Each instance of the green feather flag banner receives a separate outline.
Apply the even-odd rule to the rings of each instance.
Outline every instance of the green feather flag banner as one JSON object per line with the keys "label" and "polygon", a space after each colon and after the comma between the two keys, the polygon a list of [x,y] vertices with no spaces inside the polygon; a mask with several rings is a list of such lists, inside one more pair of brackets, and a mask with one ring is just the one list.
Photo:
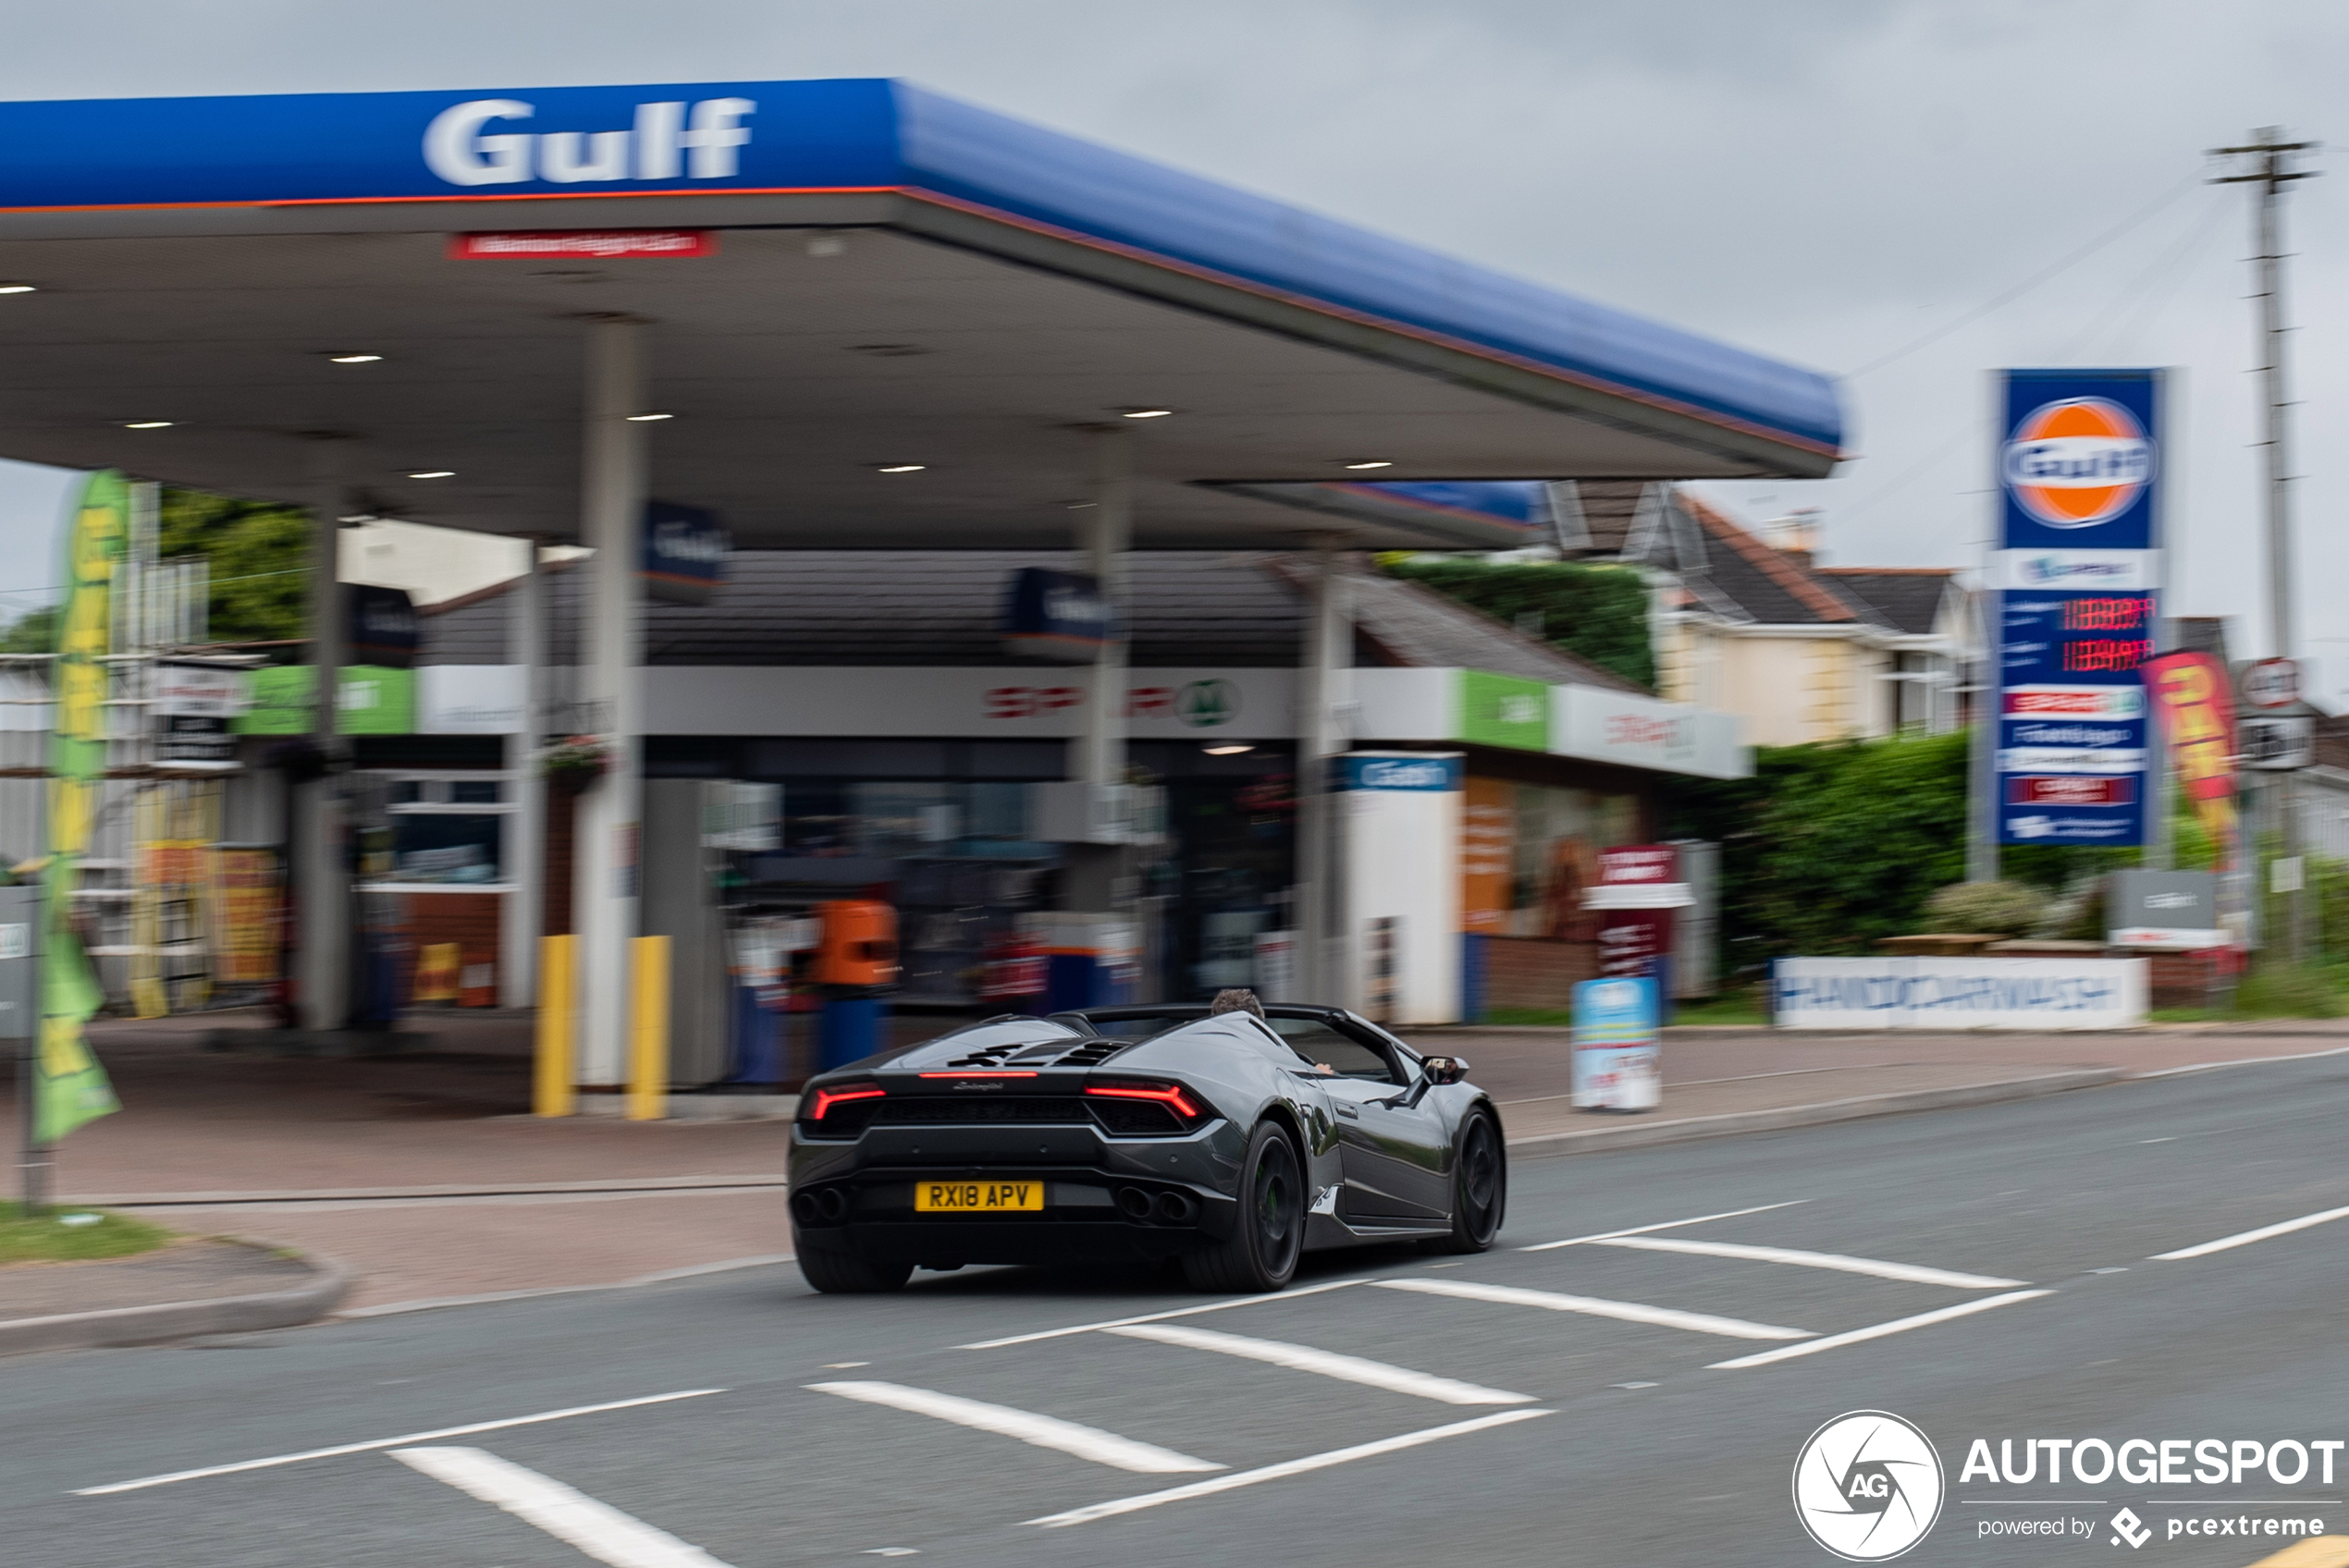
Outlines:
{"label": "green feather flag banner", "polygon": [[107,758],[108,694],[112,589],[129,533],[129,486],[121,474],[108,470],[90,476],[67,532],[67,595],[59,614],[56,656],[52,672],[54,704],[48,785],[48,854],[43,875],[45,913],[41,954],[41,1019],[34,1085],[34,1140],[44,1146],[119,1106],[103,1069],[87,1045],[83,1027],[103,1003],[103,992],[68,915],[80,862],[89,846]]}

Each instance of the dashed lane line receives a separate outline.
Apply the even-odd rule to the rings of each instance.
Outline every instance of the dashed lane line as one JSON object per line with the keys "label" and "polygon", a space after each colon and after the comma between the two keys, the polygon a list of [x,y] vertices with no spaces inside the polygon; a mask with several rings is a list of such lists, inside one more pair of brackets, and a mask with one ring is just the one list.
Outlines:
{"label": "dashed lane line", "polygon": [[477,1449],[461,1446],[394,1449],[392,1457],[427,1476],[512,1514],[612,1568],[728,1568],[725,1564],[700,1549],[546,1476]]}
{"label": "dashed lane line", "polygon": [[1064,1527],[1280,1479],[1498,1427],[1556,1414],[1549,1409],[1518,1409],[1495,1414],[1181,1486],[1156,1492],[1112,1501],[1030,1520],[1027,1524],[1050,1528]]}
{"label": "dashed lane line", "polygon": [[857,1402],[888,1407],[1012,1438],[1035,1446],[1134,1472],[1161,1474],[1219,1471],[1228,1467],[1089,1427],[1024,1410],[922,1389],[879,1381],[835,1381],[806,1385],[808,1389]]}
{"label": "dashed lane line", "polygon": [[1775,1263],[1858,1274],[1895,1280],[1964,1289],[1997,1289],[2026,1286],[2030,1281],[1958,1272],[1922,1266],[1779,1247],[1648,1236],[1625,1236],[1601,1239],[1593,1244],[1625,1248]]}
{"label": "dashed lane line", "polygon": [[725,1389],[710,1388],[683,1390],[478,1423],[182,1471],[76,1489],[72,1496],[100,1496],[362,1452],[380,1451],[491,1431],[725,1393]]}
{"label": "dashed lane line", "polygon": [[1748,1340],[1801,1340],[1812,1337],[1813,1331],[1645,1305],[1514,1287],[1450,1280],[1385,1280],[1375,1282],[1383,1288],[1435,1295],[1580,1314]]}
{"label": "dashed lane line", "polygon": [[2161,1261],[2187,1260],[2227,1250],[2349,1217],[2349,1207],[2339,1207],[2283,1221],[2195,1245],[2154,1256],[2151,1260]]}
{"label": "dashed lane line", "polygon": [[2053,1290],[2023,1290],[1962,1303],[1955,1305],[1847,1332],[1813,1339],[1802,1343],[1713,1364],[1706,1369],[1745,1369],[1882,1338],[2010,1305],[2053,1294]]}
{"label": "dashed lane line", "polygon": [[1797,1206],[1811,1200],[1789,1200],[1783,1202],[1636,1227],[1628,1228],[1519,1247],[1519,1251],[1535,1252],[1609,1241],[1617,1238],[1642,1234]]}
{"label": "dashed lane line", "polygon": [[1496,1390],[1356,1356],[1286,1342],[1256,1339],[1179,1326],[1145,1324],[1117,1327],[1104,1331],[1114,1335],[1229,1355],[1396,1392],[1458,1405],[1510,1405],[1533,1403],[1533,1396]]}
{"label": "dashed lane line", "polygon": [[1204,1305],[1094,1322],[963,1344],[953,1348],[966,1350],[989,1350],[1033,1342],[1052,1338],[1106,1330],[1134,1324],[1147,1323],[1244,1306],[1283,1302],[1369,1282],[1359,1278],[1335,1280],[1271,1294],[1245,1295]]}

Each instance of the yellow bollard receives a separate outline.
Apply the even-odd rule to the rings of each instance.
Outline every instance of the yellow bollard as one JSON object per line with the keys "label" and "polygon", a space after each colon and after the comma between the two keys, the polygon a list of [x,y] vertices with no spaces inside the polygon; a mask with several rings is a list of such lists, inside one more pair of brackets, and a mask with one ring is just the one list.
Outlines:
{"label": "yellow bollard", "polygon": [[664,1117],[669,1072],[669,999],[670,971],[670,938],[666,936],[645,936],[633,939],[633,1015],[625,1113],[627,1120],[653,1120]]}
{"label": "yellow bollard", "polygon": [[565,1117],[576,1113],[575,1094],[574,1022],[575,1018],[574,969],[575,937],[570,934],[542,937],[538,982],[534,1113],[541,1117]]}

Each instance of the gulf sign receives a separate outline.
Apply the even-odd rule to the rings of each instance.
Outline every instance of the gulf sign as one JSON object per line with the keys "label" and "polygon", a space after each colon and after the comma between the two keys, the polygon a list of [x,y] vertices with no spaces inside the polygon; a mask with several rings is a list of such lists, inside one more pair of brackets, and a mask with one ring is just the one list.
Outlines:
{"label": "gulf sign", "polygon": [[2158,371],[2016,371],[2006,372],[2003,437],[1998,453],[1999,486],[2004,499],[2003,548],[2135,550],[2153,548],[2158,471],[2157,414]]}

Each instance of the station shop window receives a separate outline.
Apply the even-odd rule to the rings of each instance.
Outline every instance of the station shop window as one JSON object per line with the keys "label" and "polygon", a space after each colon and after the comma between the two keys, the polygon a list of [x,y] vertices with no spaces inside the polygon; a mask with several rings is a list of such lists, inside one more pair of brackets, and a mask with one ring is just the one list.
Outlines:
{"label": "station shop window", "polygon": [[457,886],[493,884],[502,881],[504,815],[395,814],[392,817],[392,866],[387,880],[402,883],[432,883]]}
{"label": "station shop window", "polygon": [[1592,918],[1581,903],[1583,891],[1597,881],[1597,855],[1601,850],[1642,841],[1638,796],[1470,777],[1465,786],[1463,837],[1463,924],[1467,929],[1494,935],[1588,940],[1593,936]]}

